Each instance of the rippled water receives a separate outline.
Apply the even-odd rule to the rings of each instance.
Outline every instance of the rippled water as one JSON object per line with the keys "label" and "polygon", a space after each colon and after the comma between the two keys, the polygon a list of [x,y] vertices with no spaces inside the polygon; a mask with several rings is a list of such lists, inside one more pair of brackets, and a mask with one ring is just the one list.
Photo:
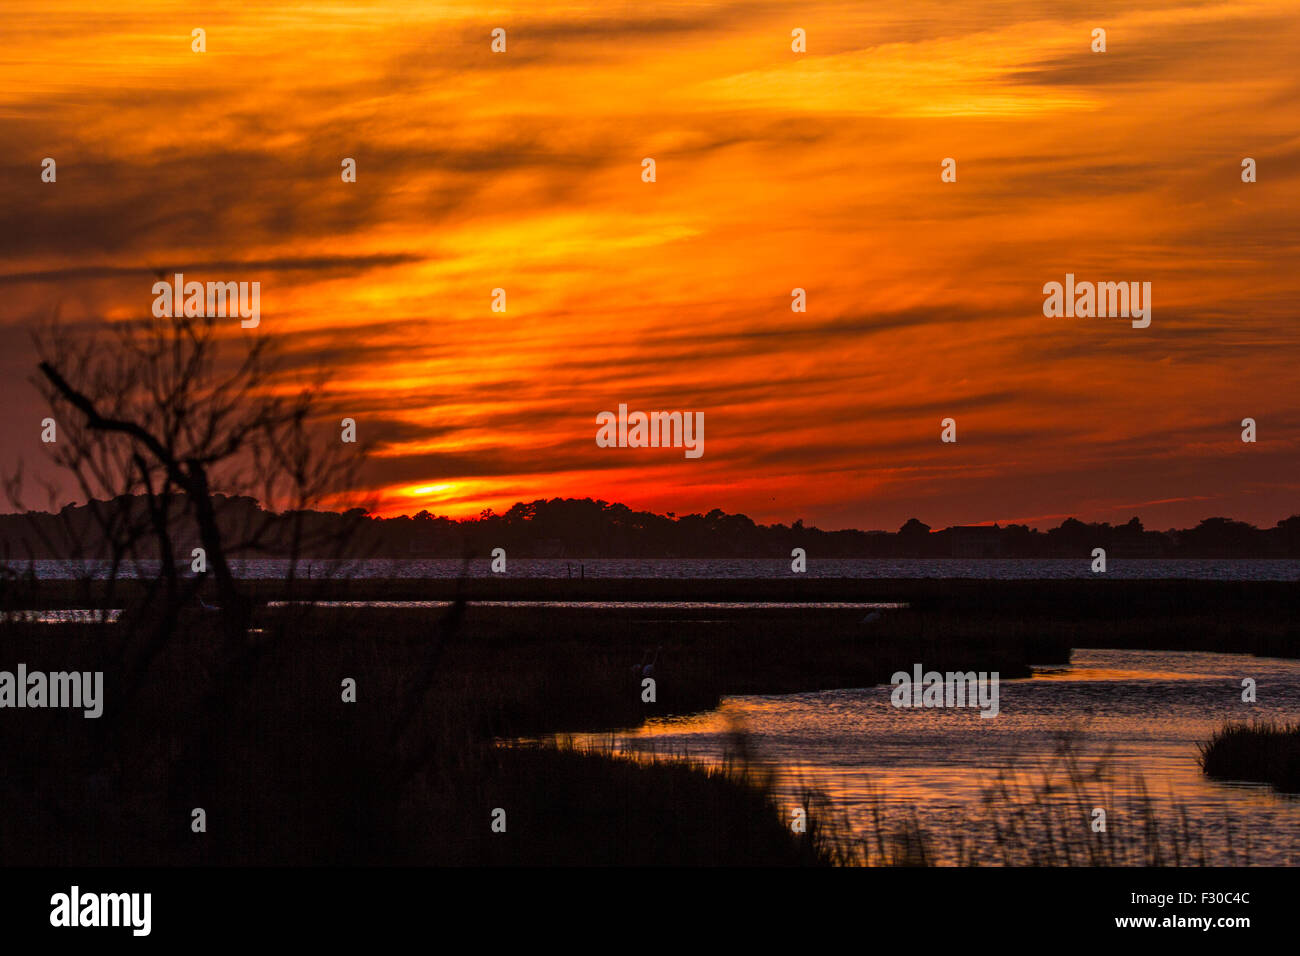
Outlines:
{"label": "rippled water", "polygon": [[0,621],[16,621],[28,623],[75,623],[82,624],[117,623],[123,610],[119,609],[100,610],[96,609],[47,609],[45,610],[26,610],[8,611],[0,616]]}
{"label": "rippled water", "polygon": [[[1090,555],[1074,559],[819,559],[813,554],[808,560],[806,575],[810,577],[875,579],[884,578],[1064,579],[1092,577]],[[732,579],[789,577],[789,559],[546,559],[510,558],[508,576],[520,578],[711,578]],[[1128,559],[1113,557],[1107,560],[1108,578],[1231,580],[1300,580],[1300,560],[1184,559]],[[377,559],[361,561],[303,560],[295,571],[301,577],[418,578],[456,578],[465,573],[465,564],[457,559]],[[40,579],[68,579],[86,576],[104,576],[108,569],[107,562],[33,561],[33,570]],[[242,579],[284,578],[291,562],[283,559],[233,560],[233,572]],[[146,562],[118,570],[121,577],[157,574],[157,563]],[[489,560],[470,561],[469,574],[476,577],[492,576]]]}
{"label": "rippled water", "polygon": [[[1001,769],[1010,767],[1030,781],[1050,766],[1062,735],[1071,735],[1087,763],[1109,752],[1110,783],[1095,788],[1097,804],[1107,806],[1113,830],[1141,797],[1143,783],[1163,822],[1172,824],[1179,806],[1205,842],[1210,861],[1279,865],[1300,863],[1300,800],[1262,785],[1213,782],[1200,773],[1197,747],[1224,719],[1300,719],[1300,662],[1222,654],[1076,649],[1070,667],[1041,671],[1034,678],[1000,682],[1000,716],[983,720],[975,710],[899,709],[890,705],[890,686],[791,695],[728,698],[719,711],[694,717],[653,721],[636,731],[615,735],[579,735],[575,746],[629,752],[683,755],[710,764],[723,759],[734,720],[746,729],[754,756],[774,764],[780,773],[779,794],[793,807],[805,783],[825,792],[859,837],[871,834],[873,801],[894,824],[915,810],[922,827],[934,838],[944,862],[953,862],[953,843],[959,835],[992,848],[990,827],[980,824],[983,797]],[[1241,702],[1241,680],[1247,676],[1257,681],[1258,703]]]}

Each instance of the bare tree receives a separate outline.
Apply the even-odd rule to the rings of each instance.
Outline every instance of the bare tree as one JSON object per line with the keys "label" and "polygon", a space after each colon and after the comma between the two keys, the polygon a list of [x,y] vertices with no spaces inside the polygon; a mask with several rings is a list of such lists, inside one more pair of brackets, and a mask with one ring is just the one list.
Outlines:
{"label": "bare tree", "polygon": [[[35,334],[40,370],[34,381],[51,406],[60,432],[53,448],[54,461],[72,474],[100,520],[96,529],[110,548],[113,574],[124,555],[140,556],[143,539],[148,536],[159,567],[151,592],[161,592],[162,631],[167,633],[203,578],[182,577],[177,566],[190,559],[191,549],[181,538],[188,532],[196,538],[214,585],[226,638],[242,642],[251,616],[250,596],[231,568],[231,557],[271,552],[289,557],[289,580],[303,549],[315,544],[303,531],[304,512],[351,489],[365,451],[319,429],[321,383],[290,374],[271,336],[233,330],[224,336],[212,318],[176,317],[115,322],[97,334],[70,337],[53,321]],[[263,508],[231,507],[232,499],[259,502]],[[98,508],[100,497],[119,507]],[[143,499],[143,514],[134,504]]]}

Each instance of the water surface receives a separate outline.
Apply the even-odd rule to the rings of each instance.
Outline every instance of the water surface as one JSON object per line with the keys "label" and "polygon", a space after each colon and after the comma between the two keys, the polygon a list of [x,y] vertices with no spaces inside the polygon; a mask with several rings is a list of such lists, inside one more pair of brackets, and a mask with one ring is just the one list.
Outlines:
{"label": "water surface", "polygon": [[[719,710],[698,716],[652,721],[642,728],[614,735],[577,735],[574,745],[632,754],[672,754],[714,764],[723,759],[734,724],[745,728],[754,755],[778,768],[780,797],[794,807],[806,783],[824,792],[859,837],[873,832],[873,803],[895,824],[915,809],[921,825],[941,844],[950,845],[959,834],[986,843],[992,839],[988,826],[972,828],[968,822],[984,815],[983,798],[1001,770],[1013,769],[1023,780],[1037,781],[1046,770],[1063,782],[1057,751],[1064,736],[1070,738],[1088,767],[1107,753],[1107,783],[1090,785],[1091,802],[1107,807],[1113,829],[1149,793],[1161,820],[1173,825],[1178,807],[1205,841],[1211,861],[1279,865],[1300,863],[1300,798],[1278,794],[1266,785],[1210,781],[1200,773],[1197,747],[1224,719],[1300,719],[1300,661],[1211,653],[1075,649],[1071,666],[1040,670],[1033,678],[1000,682],[1000,716],[982,719],[975,710],[893,708],[888,686],[787,695],[727,698]],[[1241,681],[1248,676],[1257,682],[1258,703],[1241,702]]]}

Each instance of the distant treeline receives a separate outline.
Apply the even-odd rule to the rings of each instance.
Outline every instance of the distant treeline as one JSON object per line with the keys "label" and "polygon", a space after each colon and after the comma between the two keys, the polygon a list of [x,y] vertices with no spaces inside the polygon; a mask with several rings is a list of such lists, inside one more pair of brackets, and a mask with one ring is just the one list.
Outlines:
{"label": "distant treeline", "polygon": [[[1112,557],[1300,557],[1300,514],[1289,517],[1268,530],[1225,518],[1208,518],[1189,530],[1148,531],[1136,516],[1124,525],[1089,524],[1070,518],[1051,530],[1039,531],[1023,525],[961,526],[935,530],[913,517],[897,531],[825,530],[794,524],[759,525],[743,514],[727,514],[717,509],[706,514],[662,515],[589,499],[555,499],[516,504],[502,515],[486,510],[475,518],[457,520],[428,513],[388,518],[375,517],[358,508],[342,513],[315,511],[268,513],[253,498],[215,496],[219,524],[231,556],[285,556],[296,552],[305,557],[484,557],[500,546],[512,557],[700,557],[789,558],[793,548],[803,547],[811,558],[902,557],[1079,557],[1100,546]],[[144,532],[122,541],[122,529],[149,527],[148,501],[140,496],[68,506],[58,513],[0,514],[0,559],[13,564],[32,558],[105,558],[114,547],[135,557],[157,557],[156,539]],[[184,499],[178,499],[167,522],[175,561],[186,560],[199,538]],[[257,551],[240,546],[255,539]]]}

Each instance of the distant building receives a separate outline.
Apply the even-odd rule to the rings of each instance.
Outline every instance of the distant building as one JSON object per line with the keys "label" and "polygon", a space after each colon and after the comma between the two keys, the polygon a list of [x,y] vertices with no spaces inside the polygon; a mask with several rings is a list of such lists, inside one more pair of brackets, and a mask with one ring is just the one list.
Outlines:
{"label": "distant building", "polygon": [[948,529],[950,541],[951,556],[966,558],[997,557],[1003,554],[1002,530],[996,525],[991,526],[956,526]]}

